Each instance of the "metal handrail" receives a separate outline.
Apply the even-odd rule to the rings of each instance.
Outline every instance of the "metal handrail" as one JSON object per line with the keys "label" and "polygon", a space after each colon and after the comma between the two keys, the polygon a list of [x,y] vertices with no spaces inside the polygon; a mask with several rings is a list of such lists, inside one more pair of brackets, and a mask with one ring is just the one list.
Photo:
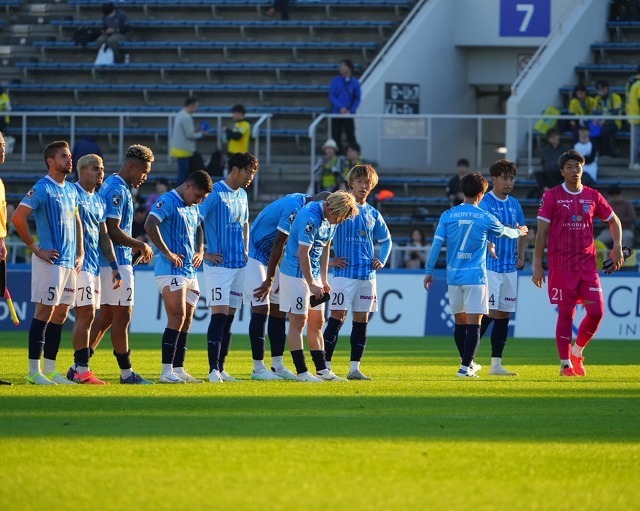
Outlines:
{"label": "metal handrail", "polygon": [[[427,157],[425,161],[426,168],[431,165],[431,154],[433,154],[433,121],[441,119],[448,120],[475,120],[477,124],[476,157],[478,165],[482,160],[482,151],[483,143],[482,122],[489,120],[515,120],[526,121],[528,126],[527,133],[527,153],[524,162],[529,172],[533,172],[533,155],[532,150],[534,137],[543,136],[543,134],[535,133],[533,129],[535,122],[542,118],[572,121],[578,120],[582,122],[595,119],[601,120],[630,121],[640,120],[640,116],[589,115],[580,117],[573,114],[548,115],[544,114],[527,115],[469,114],[425,114],[403,115],[377,114],[321,114],[309,125],[308,134],[311,143],[310,154],[310,188],[314,183],[314,170],[316,159],[318,138],[317,133],[320,125],[326,122],[330,133],[330,120],[335,117],[346,118],[353,118],[356,123],[361,120],[370,119],[378,120],[387,119],[424,119],[426,124],[426,149]],[[520,156],[517,152],[516,148],[509,148],[510,158],[518,161]],[[629,155],[631,161],[635,150],[633,135],[631,136]],[[380,147],[379,140],[375,140],[376,146]]]}

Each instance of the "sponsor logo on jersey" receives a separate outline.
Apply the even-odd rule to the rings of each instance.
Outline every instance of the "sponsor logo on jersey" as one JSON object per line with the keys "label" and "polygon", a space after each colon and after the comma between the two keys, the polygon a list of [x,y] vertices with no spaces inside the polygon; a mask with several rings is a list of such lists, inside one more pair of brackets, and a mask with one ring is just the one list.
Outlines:
{"label": "sponsor logo on jersey", "polygon": [[112,199],[112,202],[114,206],[119,206],[121,202],[121,196],[119,195],[114,195]]}
{"label": "sponsor logo on jersey", "polygon": [[31,198],[35,193],[35,189],[33,188],[27,192],[26,197],[27,198]]}
{"label": "sponsor logo on jersey", "polygon": [[165,203],[164,200],[159,201],[156,205],[157,210],[158,209],[162,209],[162,207],[163,207]]}
{"label": "sponsor logo on jersey", "polygon": [[311,233],[313,230],[315,226],[313,222],[308,222],[305,227],[305,232],[307,233]]}

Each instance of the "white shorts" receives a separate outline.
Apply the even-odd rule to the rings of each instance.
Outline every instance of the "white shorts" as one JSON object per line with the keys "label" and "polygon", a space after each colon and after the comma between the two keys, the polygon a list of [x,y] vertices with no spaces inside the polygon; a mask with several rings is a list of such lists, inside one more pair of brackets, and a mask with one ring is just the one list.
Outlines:
{"label": "white shorts", "polygon": [[237,310],[241,308],[243,299],[244,268],[230,268],[205,265],[204,270],[205,283],[207,296],[206,295],[207,306],[228,306]]}
{"label": "white shorts", "polygon": [[253,290],[257,288],[263,283],[266,278],[267,271],[267,267],[257,260],[249,258],[245,269],[244,284],[244,303],[251,304],[252,306],[267,305],[270,303],[279,304],[280,300],[279,295],[279,270],[277,267],[269,296],[263,301],[258,301],[253,295]]}
{"label": "white shorts", "polygon": [[118,270],[122,279],[122,285],[117,289],[113,290],[112,275],[112,271],[111,267],[100,267],[101,293],[101,305],[124,306],[134,306],[134,280],[133,267],[130,265],[119,265]]}
{"label": "white shorts", "polygon": [[451,314],[467,313],[470,314],[488,314],[488,285],[464,285],[460,286],[452,285],[448,285],[448,291]]}
{"label": "white shorts", "polygon": [[490,310],[495,310],[505,312],[515,312],[517,299],[517,272],[505,273],[499,273],[488,270],[487,272],[489,292],[489,297],[488,301]]}
{"label": "white shorts", "polygon": [[[304,278],[292,277],[281,273],[280,278],[280,312],[290,312],[296,314],[307,314],[310,309],[324,311],[325,307],[324,303],[318,305],[312,308],[310,306],[310,301],[311,295],[309,287]],[[319,286],[323,285],[317,280],[313,282]]]}
{"label": "white shorts", "polygon": [[89,272],[82,271],[77,275],[76,282],[75,307],[93,306],[98,310],[100,307],[100,296],[101,284],[100,277]]}
{"label": "white shorts", "polygon": [[332,282],[331,299],[329,302],[329,309],[338,311],[351,310],[354,312],[374,312],[378,311],[377,288],[375,280],[366,280],[352,279],[344,277],[335,277]]}
{"label": "white shorts", "polygon": [[186,302],[193,307],[196,307],[200,296],[199,284],[196,277],[192,279],[182,276],[169,275],[165,276],[159,276],[155,277],[156,284],[161,294],[162,294],[164,288],[169,287],[171,292],[179,290],[186,286]]}
{"label": "white shorts", "polygon": [[55,306],[62,304],[72,306],[75,300],[76,282],[76,274],[75,269],[67,268],[51,264],[39,258],[34,254],[32,255],[31,301],[37,303],[41,303],[46,305]]}

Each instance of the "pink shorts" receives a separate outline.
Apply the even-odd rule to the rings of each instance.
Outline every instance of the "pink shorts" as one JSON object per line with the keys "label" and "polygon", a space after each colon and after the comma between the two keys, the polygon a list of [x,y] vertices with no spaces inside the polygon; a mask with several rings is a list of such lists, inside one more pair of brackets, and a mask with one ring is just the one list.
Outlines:
{"label": "pink shorts", "polygon": [[548,291],[551,304],[575,305],[584,302],[590,302],[599,303],[603,302],[603,296],[598,271],[550,270],[548,280]]}

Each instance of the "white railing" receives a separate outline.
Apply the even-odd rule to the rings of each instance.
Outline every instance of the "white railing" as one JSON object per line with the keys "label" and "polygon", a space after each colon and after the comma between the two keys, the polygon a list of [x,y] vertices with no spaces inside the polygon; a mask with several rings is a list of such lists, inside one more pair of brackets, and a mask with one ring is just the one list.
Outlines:
{"label": "white railing", "polygon": [[[409,136],[414,141],[424,142],[422,164],[422,169],[430,168],[435,150],[440,148],[436,135],[438,131],[438,122],[455,120],[464,121],[472,121],[476,122],[475,137],[475,161],[471,165],[477,167],[482,165],[486,153],[491,152],[491,157],[495,155],[495,148],[488,149],[485,144],[489,140],[495,138],[495,133],[486,134],[484,124],[488,121],[496,121],[504,123],[505,130],[507,119],[526,122],[527,149],[525,154],[520,154],[513,148],[506,148],[508,158],[519,162],[521,166],[525,166],[529,173],[533,172],[533,155],[534,139],[545,136],[534,131],[534,125],[542,118],[568,121],[578,119],[576,115],[519,115],[515,116],[501,115],[446,114],[410,115],[370,114],[355,115],[333,114],[321,114],[309,126],[308,135],[311,143],[310,156],[310,185],[314,184],[314,172],[319,144],[318,135],[320,128],[326,126],[326,133],[331,133],[331,120],[336,117],[355,119],[357,129],[358,122],[367,122],[370,129],[373,123],[376,127],[368,131],[376,134],[367,140],[368,146],[376,148],[377,154],[366,153],[367,158],[382,163],[383,142],[395,139],[385,129],[383,123],[389,120],[394,120],[421,123],[421,130]],[[600,120],[621,120],[632,121],[640,118],[636,116],[620,116],[588,116],[578,120],[583,121],[596,118]],[[409,157],[401,152],[393,154],[394,166],[398,168],[412,168],[412,165],[403,165],[403,158]],[[635,149],[632,133],[630,137],[629,160]],[[406,134],[402,133],[395,138],[399,142],[408,139]]]}

